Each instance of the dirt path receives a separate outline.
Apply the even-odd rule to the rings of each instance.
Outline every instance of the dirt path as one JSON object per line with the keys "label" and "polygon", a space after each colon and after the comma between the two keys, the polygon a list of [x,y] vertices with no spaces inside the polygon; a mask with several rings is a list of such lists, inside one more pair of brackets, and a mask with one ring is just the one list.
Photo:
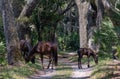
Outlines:
{"label": "dirt path", "polygon": [[[93,71],[93,67],[89,68],[86,67],[86,65],[82,65],[83,69],[78,69],[77,64],[77,62],[70,62],[67,57],[62,57],[64,58],[59,58],[59,62],[57,63],[62,63],[69,66],[73,69],[72,75],[71,75],[70,79],[89,79],[90,76],[92,71]],[[41,70],[36,73],[29,78],[30,79],[51,79],[53,75],[54,76],[56,72],[56,70],[46,69],[42,71]]]}
{"label": "dirt path", "polygon": [[[71,63],[70,61],[71,65],[71,66],[73,70],[73,72],[70,79],[89,79],[91,74],[93,71],[94,67],[92,67],[88,68],[87,65],[82,65],[82,69],[78,69],[78,62]],[[70,56],[74,56],[76,54],[74,53],[69,53]]]}
{"label": "dirt path", "polygon": [[[46,69],[47,65],[48,65],[48,59],[44,59],[44,66],[45,66],[45,69],[44,70],[40,70],[36,72],[35,74],[33,74],[32,76],[31,75],[29,79],[51,79],[52,76],[55,74],[56,71],[55,71],[55,68],[54,69],[51,69],[51,67],[49,69]],[[41,61],[39,60],[39,61]],[[41,63],[41,62],[40,63]]]}
{"label": "dirt path", "polygon": [[78,69],[78,63],[77,62],[72,64],[71,65],[71,66],[73,70],[73,72],[70,79],[89,79],[91,74],[93,71],[94,67],[92,67],[88,68],[87,65],[82,65],[82,69]]}
{"label": "dirt path", "polygon": [[72,73],[71,79],[89,79],[91,74],[93,70],[93,67],[89,68],[86,67],[86,65],[82,65],[83,69],[78,69],[77,65],[72,65],[73,71],[73,75]]}
{"label": "dirt path", "polygon": [[110,79],[120,79],[120,60],[113,60],[113,64],[112,62],[114,71],[113,74],[113,78]]}
{"label": "dirt path", "polygon": [[49,79],[55,74],[55,70],[50,69],[46,69],[42,71],[41,70],[36,73],[29,78],[30,79]]}

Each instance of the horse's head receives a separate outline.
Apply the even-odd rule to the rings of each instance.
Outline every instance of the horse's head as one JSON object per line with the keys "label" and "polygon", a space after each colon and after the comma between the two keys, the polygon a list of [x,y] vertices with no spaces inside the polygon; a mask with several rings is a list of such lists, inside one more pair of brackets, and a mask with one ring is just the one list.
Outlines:
{"label": "horse's head", "polygon": [[30,60],[34,65],[35,63],[35,57],[34,55],[31,59],[29,56],[25,56],[24,59],[25,59],[25,63],[28,63]]}
{"label": "horse's head", "polygon": [[25,55],[24,60],[25,58],[25,63],[28,63],[30,60],[27,55],[26,57]]}
{"label": "horse's head", "polygon": [[34,57],[30,59],[29,57],[32,47],[31,42],[27,40],[20,40],[20,48],[22,52],[21,53],[26,63],[30,61],[33,63],[35,63],[35,57]]}
{"label": "horse's head", "polygon": [[30,47],[29,46],[29,50],[28,53],[25,55],[25,59],[24,57],[26,63],[28,63],[30,60],[34,65],[35,63],[35,58],[36,46],[32,47],[34,48]]}

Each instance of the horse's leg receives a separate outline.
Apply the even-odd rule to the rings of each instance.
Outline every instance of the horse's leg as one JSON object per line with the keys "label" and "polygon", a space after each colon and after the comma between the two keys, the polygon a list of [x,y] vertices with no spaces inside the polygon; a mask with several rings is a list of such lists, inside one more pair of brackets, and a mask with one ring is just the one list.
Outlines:
{"label": "horse's leg", "polygon": [[81,69],[82,69],[81,62],[81,57],[79,55],[78,60],[78,68]]}
{"label": "horse's leg", "polygon": [[52,60],[50,56],[49,57],[49,63],[47,67],[48,70],[50,66]]}
{"label": "horse's leg", "polygon": [[26,52],[24,50],[23,55],[24,60],[27,56],[26,57]]}
{"label": "horse's leg", "polygon": [[24,51],[23,54],[24,59],[26,56]]}
{"label": "horse's leg", "polygon": [[42,67],[44,70],[43,61],[43,55],[40,55],[41,59]]}
{"label": "horse's leg", "polygon": [[90,63],[89,65],[90,60],[90,58],[89,60],[90,56],[86,56],[88,57],[88,68],[90,67]]}
{"label": "horse's leg", "polygon": [[32,63],[35,64],[35,55],[31,60]]}
{"label": "horse's leg", "polygon": [[52,64],[52,68],[53,70],[53,65],[55,65],[55,60],[54,51],[51,52],[51,54]]}
{"label": "horse's leg", "polygon": [[80,57],[78,57],[78,67],[80,70]]}
{"label": "horse's leg", "polygon": [[53,66],[54,62],[55,62],[53,57],[51,58],[52,62],[52,68],[53,70]]}

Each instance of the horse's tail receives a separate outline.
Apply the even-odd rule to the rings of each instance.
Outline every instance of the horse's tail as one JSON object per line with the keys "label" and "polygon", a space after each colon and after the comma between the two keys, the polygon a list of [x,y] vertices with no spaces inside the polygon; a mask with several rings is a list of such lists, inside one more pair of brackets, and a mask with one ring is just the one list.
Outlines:
{"label": "horse's tail", "polygon": [[54,49],[53,47],[53,53],[54,63],[56,67],[58,64],[58,54],[56,46]]}

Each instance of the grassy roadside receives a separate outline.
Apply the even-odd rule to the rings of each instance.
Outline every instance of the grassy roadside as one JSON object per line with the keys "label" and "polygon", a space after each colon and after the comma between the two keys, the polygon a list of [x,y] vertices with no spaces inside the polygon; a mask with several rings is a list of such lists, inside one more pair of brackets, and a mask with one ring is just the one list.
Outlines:
{"label": "grassy roadside", "polygon": [[103,59],[100,60],[98,65],[95,67],[94,71],[91,76],[91,79],[112,79],[115,71],[117,69],[115,68],[116,66],[113,62],[113,60],[108,58],[108,59],[101,60]]}
{"label": "grassy roadside", "polygon": [[[0,79],[27,79],[30,75],[35,73],[36,72],[41,69],[40,63],[37,61],[36,60],[36,64],[33,64],[29,63],[19,67],[11,67],[7,65],[3,65],[5,66],[1,68],[0,66]],[[113,76],[115,70],[115,66],[112,65],[114,65],[112,60],[111,59],[107,57],[103,57],[99,58],[99,63],[100,64],[96,65],[95,64],[92,57],[90,58],[91,60],[90,65],[95,65],[95,67],[94,71],[91,76],[90,78],[93,79],[111,79]],[[69,62],[67,61],[65,62],[63,59],[63,61],[61,59],[59,60],[60,62],[61,60],[63,62],[57,63],[60,65],[57,66],[55,74],[51,79],[66,79],[70,78],[70,75],[71,77],[73,71],[69,64],[67,63],[66,62]],[[70,58],[65,58],[72,62],[77,62],[77,55],[73,56],[68,57]],[[82,59],[82,62],[86,64],[87,64],[87,59],[86,57]],[[60,57],[63,57],[61,56],[66,57],[66,54],[62,53]]]}
{"label": "grassy roadside", "polygon": [[41,69],[40,63],[36,62],[36,64],[29,63],[19,67],[14,66],[12,67],[13,66],[4,65],[4,67],[0,67],[0,79],[27,79],[28,76],[34,73],[40,69]]}
{"label": "grassy roadside", "polygon": [[[29,63],[28,64],[22,63],[21,66],[13,66],[7,65],[6,56],[6,50],[5,52],[6,48],[3,42],[0,42],[0,79],[27,79],[27,77],[31,75],[32,74],[33,74],[37,71],[41,69],[41,68],[40,64],[37,60],[35,64]],[[23,61],[24,63],[24,60]]]}

